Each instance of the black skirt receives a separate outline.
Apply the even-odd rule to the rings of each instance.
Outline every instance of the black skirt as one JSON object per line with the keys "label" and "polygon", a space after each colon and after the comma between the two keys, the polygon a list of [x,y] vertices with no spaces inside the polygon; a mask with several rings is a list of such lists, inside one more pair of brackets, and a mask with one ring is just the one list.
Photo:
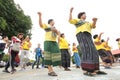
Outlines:
{"label": "black skirt", "polygon": [[65,68],[71,67],[70,66],[70,52],[69,54],[68,49],[60,49],[61,53],[62,66]]}
{"label": "black skirt", "polygon": [[98,50],[100,58],[101,58],[103,62],[107,63],[111,63],[110,56],[110,55],[106,50],[102,49],[101,49],[99,50]]}
{"label": "black skirt", "polygon": [[91,34],[87,32],[81,32],[76,35],[76,36],[81,49],[82,54],[81,61],[81,66],[83,70],[90,72],[94,72],[95,70],[99,70],[99,58],[98,51],[97,51],[93,42]]}

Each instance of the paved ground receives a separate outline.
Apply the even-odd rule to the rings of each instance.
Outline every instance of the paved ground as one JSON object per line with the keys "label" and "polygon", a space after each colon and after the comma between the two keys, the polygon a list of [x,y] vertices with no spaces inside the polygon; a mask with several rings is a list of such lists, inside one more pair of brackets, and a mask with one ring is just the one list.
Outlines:
{"label": "paved ground", "polygon": [[82,74],[82,70],[80,69],[76,69],[74,66],[72,67],[71,68],[72,71],[63,71],[65,70],[58,68],[60,67],[54,67],[55,70],[58,75],[57,77],[52,77],[47,75],[47,70],[46,68],[36,69],[31,69],[31,67],[26,67],[28,68],[24,71],[20,71],[20,70],[21,69],[17,68],[18,71],[16,73],[12,74],[8,73],[4,73],[2,72],[3,68],[0,68],[0,80],[120,80],[120,63],[118,64],[114,64],[112,68],[113,69],[103,69],[105,68],[101,66],[101,70],[104,71],[105,71],[109,74],[107,75],[98,75],[94,77],[85,76]]}

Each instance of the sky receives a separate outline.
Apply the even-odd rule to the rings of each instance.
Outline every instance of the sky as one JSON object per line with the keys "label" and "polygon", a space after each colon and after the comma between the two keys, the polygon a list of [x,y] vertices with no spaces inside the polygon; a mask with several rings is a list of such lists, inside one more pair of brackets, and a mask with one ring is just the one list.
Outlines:
{"label": "sky", "polygon": [[109,43],[109,44],[112,48],[113,49],[117,49],[118,47],[116,40],[116,38],[120,37],[120,32],[119,27],[120,27],[119,23],[120,15],[119,6],[120,8],[119,1],[120,0],[14,0],[16,4],[19,4],[23,10],[25,14],[30,16],[31,17],[33,26],[32,27],[32,39],[31,41],[33,45],[32,44],[32,48],[38,47],[37,46],[37,44],[40,43],[43,49],[44,37],[45,33],[44,30],[39,27],[38,19],[38,15],[37,12],[41,12],[42,14],[43,23],[47,23],[48,19],[54,19],[55,23],[55,27],[63,33],[65,34],[66,38],[71,45],[72,45],[73,41],[74,42],[78,43],[77,42],[76,38],[75,33],[76,30],[74,25],[71,25],[68,21],[69,15],[69,11],[71,7],[74,7],[73,14],[73,18],[77,18],[78,13],[81,12],[86,12],[87,17],[86,21],[92,22],[92,18],[95,17],[99,18],[98,19],[96,26],[96,29],[92,30],[92,35],[97,34],[101,34],[99,33],[104,32],[102,39],[104,39],[106,40],[108,36],[110,38]]}

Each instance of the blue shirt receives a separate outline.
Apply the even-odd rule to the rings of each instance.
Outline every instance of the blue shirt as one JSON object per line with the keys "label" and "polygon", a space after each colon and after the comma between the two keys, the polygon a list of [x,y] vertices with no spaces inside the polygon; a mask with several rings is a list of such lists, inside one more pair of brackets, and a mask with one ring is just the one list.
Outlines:
{"label": "blue shirt", "polygon": [[36,58],[38,55],[38,57],[42,56],[42,52],[41,48],[36,48]]}

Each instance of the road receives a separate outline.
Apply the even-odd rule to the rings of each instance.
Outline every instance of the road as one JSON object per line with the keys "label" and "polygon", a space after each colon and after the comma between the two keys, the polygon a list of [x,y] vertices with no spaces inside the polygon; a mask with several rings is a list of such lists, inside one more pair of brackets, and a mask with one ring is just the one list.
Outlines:
{"label": "road", "polygon": [[22,70],[21,72],[19,67],[17,68],[17,72],[13,73],[15,74],[6,73],[2,72],[3,68],[0,68],[0,80],[120,80],[120,63],[116,64],[114,64],[112,68],[113,69],[104,69],[104,67],[100,66],[102,67],[100,67],[102,71],[104,71],[108,73],[108,75],[97,75],[94,77],[92,77],[86,76],[82,74],[82,70],[81,69],[77,69],[73,66],[71,67],[71,71],[64,71],[64,69],[63,68],[55,67],[54,68],[55,72],[59,75],[56,77],[52,77],[47,75],[47,68],[35,69],[31,69],[31,67],[27,67],[27,69],[23,71]]}

